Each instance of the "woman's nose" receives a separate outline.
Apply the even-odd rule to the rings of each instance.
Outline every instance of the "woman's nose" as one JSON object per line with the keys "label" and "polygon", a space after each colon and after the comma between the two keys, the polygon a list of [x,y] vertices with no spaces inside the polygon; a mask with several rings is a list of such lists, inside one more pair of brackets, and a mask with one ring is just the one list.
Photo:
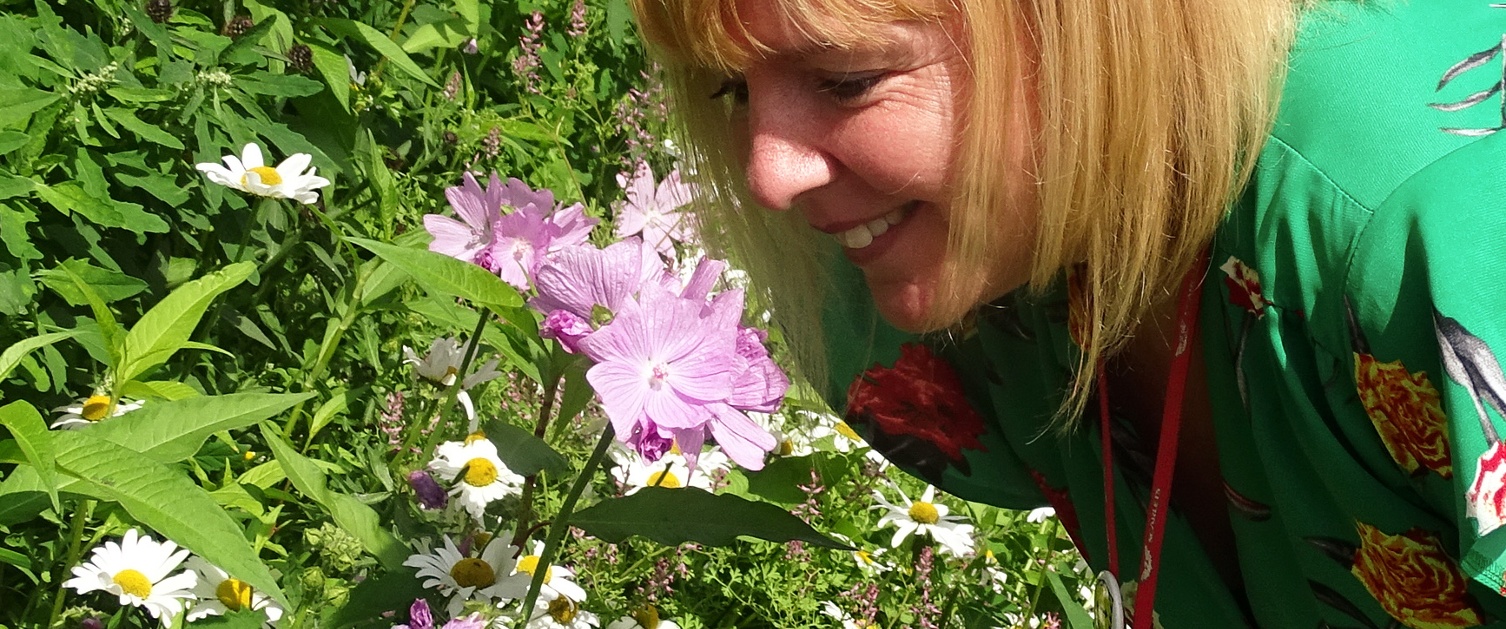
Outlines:
{"label": "woman's nose", "polygon": [[750,91],[748,116],[749,150],[746,168],[747,183],[754,200],[770,210],[781,211],[791,209],[802,195],[830,183],[835,171],[835,160],[822,146],[819,122],[792,102],[796,99],[780,98],[775,94],[761,98]]}

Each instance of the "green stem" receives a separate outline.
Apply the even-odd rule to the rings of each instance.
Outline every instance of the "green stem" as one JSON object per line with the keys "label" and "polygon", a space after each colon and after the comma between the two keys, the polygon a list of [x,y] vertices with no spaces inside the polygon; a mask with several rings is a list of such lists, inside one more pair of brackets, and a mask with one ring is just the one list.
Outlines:
{"label": "green stem", "polygon": [[[515,543],[523,543],[522,535],[532,526],[532,500],[537,480],[537,474],[526,476],[520,500],[520,512],[513,539]],[[557,373],[551,373],[545,385],[544,398],[535,428],[535,436],[543,439],[550,421],[561,376]]]}
{"label": "green stem", "polygon": [[613,427],[608,424],[587,461],[572,485],[561,507],[550,528],[543,551],[535,567],[528,591],[525,597],[520,621],[516,629],[525,629],[534,611],[535,604],[546,576],[558,550],[559,545],[570,526],[569,522],[579,498],[599,467],[616,434]]}
{"label": "green stem", "polygon": [[[478,351],[479,342],[491,314],[490,308],[483,308],[479,311],[478,321],[468,341],[469,344],[455,381],[446,390],[438,412],[439,420],[425,442],[421,454],[421,460],[427,460],[445,432],[446,424],[444,417],[455,403],[469,369]],[[404,449],[411,445],[406,439]]]}
{"label": "green stem", "polygon": [[[1047,581],[1046,572],[1049,568],[1049,563],[1044,556],[1039,559],[1041,563],[1040,572],[1024,618],[1026,622],[1033,617],[1034,611]],[[1059,520],[1052,518],[1042,524],[1042,533],[1050,526],[1051,534],[1047,539],[1047,546],[1043,555],[1049,555],[1050,551],[1049,540],[1054,539],[1058,533]]]}
{"label": "green stem", "polygon": [[[347,298],[341,319],[326,334],[318,350],[314,364],[306,372],[300,390],[306,392],[314,389],[332,359],[339,344],[361,310],[360,302],[362,289],[370,274],[368,270],[363,268],[358,270],[355,281]],[[306,412],[307,400],[296,405],[283,427],[282,434],[284,438],[292,440],[292,430]]]}
{"label": "green stem", "polygon": [[[415,4],[415,0],[406,0],[404,4],[389,36],[390,39],[396,42],[398,36],[401,32]],[[371,73],[371,78],[378,78],[381,74],[387,59],[384,56],[378,63]]]}
{"label": "green stem", "polygon": [[87,520],[92,511],[95,504],[94,500],[90,499],[84,501],[74,512],[70,522],[70,531],[66,559],[57,569],[54,581],[59,584],[52,611],[47,626],[51,627],[56,625],[61,614],[66,595],[66,590],[62,585],[64,578],[70,569],[79,559],[83,530]]}

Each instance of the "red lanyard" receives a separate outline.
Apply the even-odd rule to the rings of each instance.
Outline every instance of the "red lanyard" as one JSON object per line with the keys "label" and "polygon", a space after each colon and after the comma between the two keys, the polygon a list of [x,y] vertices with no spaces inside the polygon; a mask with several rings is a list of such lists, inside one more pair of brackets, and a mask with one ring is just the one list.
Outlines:
{"label": "red lanyard", "polygon": [[[1154,597],[1160,566],[1159,559],[1166,519],[1163,515],[1170,497],[1192,343],[1197,332],[1197,312],[1200,299],[1200,282],[1207,267],[1205,252],[1183,280],[1178,302],[1177,329],[1177,343],[1168,376],[1160,434],[1151,492],[1147,506],[1141,567],[1133,610],[1134,629],[1148,629],[1153,627]],[[1117,580],[1119,576],[1114,494],[1114,467],[1113,463],[1107,377],[1100,361],[1098,372],[1102,448],[1104,465],[1105,518],[1107,531],[1109,570]]]}

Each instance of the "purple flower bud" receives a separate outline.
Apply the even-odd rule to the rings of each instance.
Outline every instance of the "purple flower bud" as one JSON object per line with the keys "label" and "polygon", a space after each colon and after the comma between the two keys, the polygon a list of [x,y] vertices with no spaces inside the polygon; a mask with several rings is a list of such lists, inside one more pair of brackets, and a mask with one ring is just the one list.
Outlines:
{"label": "purple flower bud", "polygon": [[556,310],[549,313],[541,326],[540,335],[544,338],[550,338],[559,341],[563,349],[570,353],[578,353],[578,341],[593,332],[590,326],[584,319],[566,310]]}
{"label": "purple flower bud", "polygon": [[79,625],[80,629],[104,629],[104,625],[102,621],[95,617],[89,617],[82,620]]}
{"label": "purple flower bud", "polygon": [[421,508],[433,510],[445,508],[448,500],[447,491],[425,470],[415,470],[408,475],[408,481],[410,486],[414,491]]}
{"label": "purple flower bud", "polygon": [[433,629],[433,624],[431,612],[428,604],[425,599],[420,598],[415,600],[410,607],[410,620],[409,625],[411,629]]}
{"label": "purple flower bud", "polygon": [[463,45],[461,50],[464,54],[473,55],[477,54],[479,51],[479,46],[476,38],[471,38]]}

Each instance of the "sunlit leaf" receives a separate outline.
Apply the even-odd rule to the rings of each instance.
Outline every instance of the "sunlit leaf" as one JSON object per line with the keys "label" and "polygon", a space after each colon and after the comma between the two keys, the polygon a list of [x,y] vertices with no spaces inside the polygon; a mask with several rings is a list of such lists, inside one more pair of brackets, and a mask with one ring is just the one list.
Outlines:
{"label": "sunlit leaf", "polygon": [[243,428],[272,417],[311,397],[313,393],[291,394],[240,393],[220,396],[197,396],[174,401],[150,402],[127,414],[91,425],[90,434],[142,453],[159,462],[172,463],[184,460],[194,455],[208,437],[216,432]]}
{"label": "sunlit leaf", "polygon": [[693,542],[715,547],[730,547],[741,536],[779,542],[796,540],[831,549],[850,549],[846,545],[826,537],[795,516],[771,504],[751,501],[732,495],[716,495],[694,487],[678,488],[644,487],[632,495],[605,500],[574,514],[568,522],[593,536],[612,543],[619,543],[635,535],[670,546]]}
{"label": "sunlit leaf", "polygon": [[12,370],[21,362],[22,358],[31,352],[65,339],[71,338],[81,333],[80,329],[48,333],[25,339],[15,343],[0,353],[0,380],[7,378]]}
{"label": "sunlit leaf", "polygon": [[129,380],[164,362],[185,345],[213,299],[245,281],[255,269],[255,265],[242,261],[179,287],[146,313],[128,333],[125,340],[123,365],[120,376],[121,380]]}
{"label": "sunlit leaf", "polygon": [[521,306],[523,302],[517,291],[497,276],[476,265],[423,249],[412,249],[366,239],[350,238],[351,242],[371,251],[405,272],[426,289],[448,296],[462,297],[480,305],[505,307],[509,308]]}
{"label": "sunlit leaf", "polygon": [[61,510],[57,489],[57,481],[55,463],[56,456],[48,427],[42,417],[32,405],[23,401],[17,401],[0,408],[0,424],[8,428],[16,443],[38,475],[48,494],[54,510]]}
{"label": "sunlit leaf", "polygon": [[347,19],[325,18],[317,22],[336,34],[362,41],[372,48],[395,67],[410,75],[414,78],[432,87],[440,87],[408,55],[400,46],[376,29],[363,23]]}
{"label": "sunlit leaf", "polygon": [[[146,282],[120,272],[95,266],[86,261],[75,258],[71,258],[58,265],[68,269],[89,285],[102,300],[107,303],[121,300],[134,296],[147,288]],[[73,286],[67,275],[56,269],[40,272],[41,277],[57,276],[58,282],[48,284],[71,305],[78,306],[87,305],[87,298]]]}

